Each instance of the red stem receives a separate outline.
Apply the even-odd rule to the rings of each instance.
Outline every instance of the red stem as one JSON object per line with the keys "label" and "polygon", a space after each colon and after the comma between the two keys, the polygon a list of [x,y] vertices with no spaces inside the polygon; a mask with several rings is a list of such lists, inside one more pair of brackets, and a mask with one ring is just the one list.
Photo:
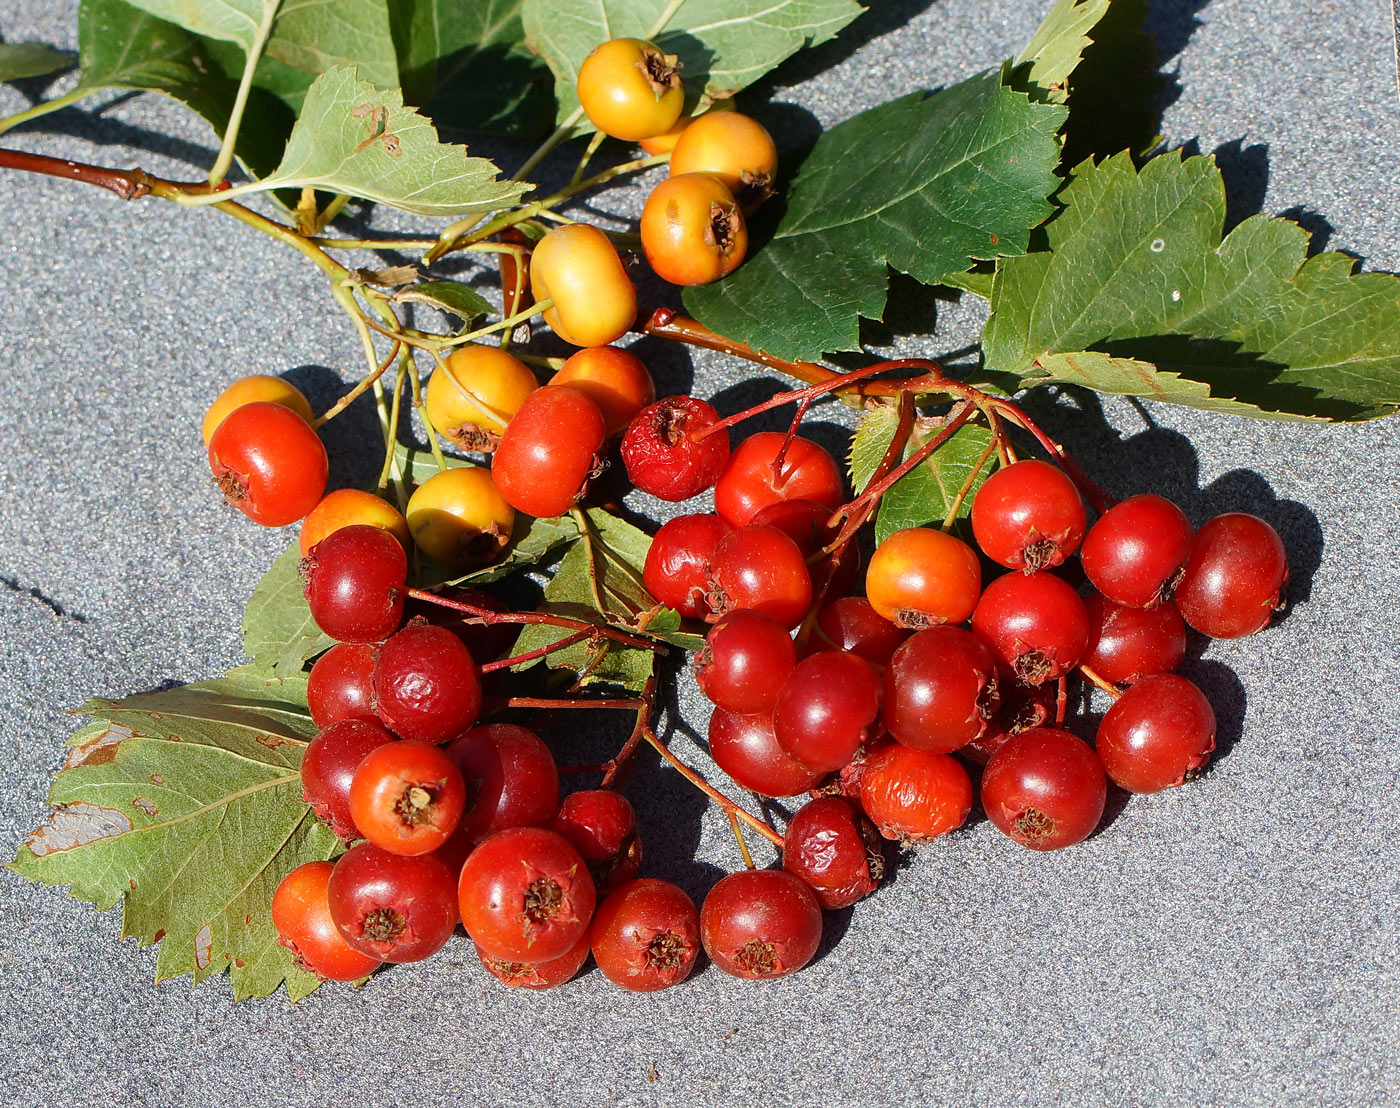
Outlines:
{"label": "red stem", "polygon": [[594,636],[592,631],[579,631],[552,644],[529,651],[522,654],[484,664],[479,667],[479,672],[484,674],[507,668],[543,657]]}
{"label": "red stem", "polygon": [[[892,366],[888,363],[878,363],[862,369],[835,375],[825,381],[809,385],[799,389],[778,393],[767,400],[735,414],[705,428],[693,436],[694,441],[700,441],[712,434],[736,425],[754,416],[789,403],[798,403],[800,407],[795,422],[799,422],[808,405],[816,399],[879,373],[887,372]],[[916,378],[901,382],[889,382],[901,386],[900,396],[917,390],[918,383],[926,378]]]}
{"label": "red stem", "polygon": [[660,654],[668,653],[664,645],[601,625],[541,612],[496,612],[450,599],[428,591],[410,588],[404,590],[406,596],[442,606],[471,616],[474,623],[491,624],[499,623],[547,625],[587,632],[591,635]]}

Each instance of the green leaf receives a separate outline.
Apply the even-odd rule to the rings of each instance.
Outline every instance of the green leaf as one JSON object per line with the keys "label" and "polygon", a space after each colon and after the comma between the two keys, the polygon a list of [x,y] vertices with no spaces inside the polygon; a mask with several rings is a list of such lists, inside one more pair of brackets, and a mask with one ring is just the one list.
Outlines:
{"label": "green leaf", "polygon": [[783,358],[812,360],[826,352],[859,349],[859,317],[881,319],[886,300],[888,266],[928,284],[938,284],[967,270],[973,261],[1023,253],[1031,230],[1053,210],[1047,199],[1060,183],[1053,173],[1059,155],[1056,133],[1066,114],[1062,107],[1033,102],[989,72],[931,96],[913,94],[869,110],[823,134],[789,189],[786,211],[772,240],[725,281],[684,291],[686,308],[710,328]]}
{"label": "green leaf", "polygon": [[[601,509],[587,509],[588,532],[570,547],[544,591],[543,612],[635,630],[658,618],[665,634],[668,624],[642,582],[642,570],[652,537]],[[597,644],[579,643],[547,656],[546,661],[551,668],[565,668],[580,673],[584,684],[604,682],[639,691],[653,674],[654,656],[650,651],[606,641]],[[525,626],[513,651],[520,655],[549,645],[574,633],[570,629],[538,624]]]}
{"label": "green leaf", "polygon": [[430,122],[404,106],[399,90],[379,91],[345,67],[333,67],[316,79],[308,92],[279,167],[260,182],[241,186],[220,195],[225,198],[265,189],[312,187],[375,201],[421,216],[456,216],[494,211],[516,202],[529,187],[526,183],[500,180],[498,168],[488,160],[468,156],[465,147],[439,143]]}
{"label": "green leaf", "polygon": [[1035,375],[1026,379],[1027,384],[1059,383],[1083,386],[1114,395],[1142,396],[1192,407],[1260,418],[1292,420],[1318,418],[1264,411],[1256,406],[1212,395],[1209,386],[1169,370],[1163,371],[1144,361],[1092,351],[1043,355],[1035,361]]}
{"label": "green leaf", "polygon": [[1041,90],[1046,97],[1061,103],[1067,101],[1069,80],[1091,42],[1090,32],[1110,8],[1110,0],[1057,0],[1014,64],[1028,66],[1027,82]]}
{"label": "green leaf", "polygon": [[413,302],[424,303],[457,316],[466,325],[494,311],[491,304],[473,288],[465,283],[449,280],[439,280],[410,285],[395,293],[392,298],[396,303]]}
{"label": "green leaf", "polygon": [[333,834],[314,819],[301,796],[299,765],[306,742],[316,730],[305,709],[305,682],[280,682],[244,669],[217,680],[113,701],[91,701],[80,710],[100,720],[80,731],[48,797],[55,808],[48,823],[31,834],[9,867],[24,877],[50,885],[69,885],[70,895],[105,908],[124,903],[123,935],[160,943],[156,980],[191,974],[195,982],[229,969],[236,999],[270,994],[284,981],[293,1000],[315,989],[316,978],[296,968],[291,954],[279,944],[270,919],[271,896],[283,876],[300,863],[333,858],[342,847]]}
{"label": "green leaf", "polygon": [[244,613],[242,624],[245,653],[259,669],[281,678],[299,674],[306,662],[334,645],[334,640],[324,634],[315,623],[305,599],[298,569],[301,554],[295,543],[277,559],[255,587]]}
{"label": "green leaf", "polygon": [[36,42],[13,43],[0,43],[0,83],[34,77],[45,76],[69,68],[74,64],[75,56],[72,52],[61,50],[46,44]]}
{"label": "green leaf", "polygon": [[252,49],[269,0],[130,0],[131,4],[164,21],[175,24],[198,35],[237,43],[246,52]]}
{"label": "green leaf", "polygon": [[[851,0],[690,0],[680,5],[659,35],[655,26],[669,6],[669,0],[523,0],[522,13],[527,43],[546,60],[555,77],[560,121],[577,109],[576,79],[581,62],[598,44],[616,37],[651,38],[663,51],[679,57],[688,99],[728,97],[751,84],[797,51],[831,39],[865,9]],[[585,119],[579,129],[589,129]]]}
{"label": "green leaf", "polygon": [[419,106],[438,126],[478,133],[531,135],[547,127],[554,111],[549,69],[525,47],[519,0],[420,0],[412,4],[393,4],[390,14],[406,102]]}
{"label": "green leaf", "polygon": [[[959,493],[966,487],[967,491],[953,518],[962,519],[970,514],[973,495],[997,465],[994,453],[987,453],[993,441],[989,428],[969,423],[958,430],[927,460],[895,483],[882,497],[875,521],[875,542],[883,542],[893,531],[932,524],[941,527]],[[868,482],[894,440],[898,422],[897,412],[889,405],[867,411],[853,436],[849,464],[853,486],[861,490]],[[920,428],[917,424],[903,455],[906,459],[938,431],[937,425]]]}
{"label": "green leaf", "polygon": [[[220,135],[227,126],[237,89],[241,55],[235,48],[227,48],[236,67],[230,75],[215,44],[138,10],[123,0],[84,0],[79,12],[78,31],[81,64],[80,87],[93,92],[109,87],[157,91],[182,102],[203,117]],[[250,124],[240,129],[236,152],[241,162],[254,174],[268,172],[277,162],[291,124],[290,113],[280,130],[268,122],[270,112],[255,89],[245,118]]]}
{"label": "green leaf", "polygon": [[[1027,385],[1089,371],[1093,386],[1223,411],[1280,417],[1356,420],[1390,414],[1400,405],[1400,276],[1357,272],[1354,258],[1330,252],[1307,258],[1308,234],[1291,221],[1263,216],[1248,218],[1222,240],[1226,196],[1214,159],[1173,153],[1153,158],[1139,172],[1126,154],[1078,167],[1061,196],[1065,209],[1047,226],[1049,250],[999,264],[983,354],[988,369],[1022,375]],[[1049,356],[1095,351],[1156,366],[1158,374],[1106,361],[1072,367]]]}

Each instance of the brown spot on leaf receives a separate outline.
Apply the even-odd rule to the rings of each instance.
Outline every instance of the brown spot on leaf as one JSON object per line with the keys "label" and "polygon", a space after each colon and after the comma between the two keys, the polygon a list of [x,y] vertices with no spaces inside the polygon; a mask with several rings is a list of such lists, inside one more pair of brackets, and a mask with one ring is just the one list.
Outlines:
{"label": "brown spot on leaf", "polygon": [[133,806],[137,807],[148,815],[153,817],[157,815],[159,810],[157,806],[152,802],[142,797],[135,797],[132,802]]}
{"label": "brown spot on leaf", "polygon": [[63,768],[69,769],[79,765],[102,765],[110,763],[116,759],[119,743],[133,736],[133,732],[126,728],[116,725],[112,725],[89,741],[71,748],[65,760]]}
{"label": "brown spot on leaf", "polygon": [[162,785],[166,782],[162,774],[157,773],[150,775],[150,779],[153,784]]}
{"label": "brown spot on leaf", "polygon": [[247,963],[242,957],[233,959],[233,965],[241,969],[246,967]]}
{"label": "brown spot on leaf", "polygon": [[120,811],[101,807],[85,802],[76,802],[55,807],[48,824],[34,831],[25,842],[33,854],[40,857],[80,847],[101,839],[127,833],[132,829],[132,821]]}
{"label": "brown spot on leaf", "polygon": [[195,936],[194,949],[195,959],[197,967],[202,970],[209,966],[212,956],[212,931],[210,926],[206,923]]}
{"label": "brown spot on leaf", "polygon": [[129,879],[129,886],[132,891],[136,891],[138,887],[138,884],[135,879]]}
{"label": "brown spot on leaf", "polygon": [[297,745],[296,741],[285,737],[268,734],[257,736],[257,742],[270,749],[276,749],[283,746],[292,745]]}
{"label": "brown spot on leaf", "polygon": [[245,915],[244,926],[250,926],[252,922],[253,917],[251,913]]}
{"label": "brown spot on leaf", "polygon": [[162,940],[166,933],[165,929],[159,929],[154,933],[153,940],[154,942],[158,942]]}

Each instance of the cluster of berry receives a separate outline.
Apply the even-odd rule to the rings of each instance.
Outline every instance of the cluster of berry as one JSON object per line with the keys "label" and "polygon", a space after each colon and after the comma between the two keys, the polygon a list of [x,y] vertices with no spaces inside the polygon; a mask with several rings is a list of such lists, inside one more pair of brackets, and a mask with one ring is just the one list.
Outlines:
{"label": "cluster of berry", "polygon": [[[699,687],[714,705],[708,741],[713,759],[740,786],[771,797],[827,790],[853,798],[883,836],[911,843],[960,827],[973,807],[972,779],[953,753],[982,771],[981,804],[994,825],[1027,847],[1048,851],[1078,842],[1095,829],[1103,812],[1107,777],[1130,792],[1150,793],[1183,783],[1200,771],[1215,747],[1215,713],[1199,687],[1175,673],[1186,653],[1186,625],[1212,637],[1239,637],[1262,629],[1278,606],[1288,573],[1283,543],[1266,521],[1238,512],[1215,517],[1196,533],[1179,507],[1158,495],[1139,494],[1105,511],[1086,534],[1087,510],[1072,480],[1050,463],[1027,459],[1004,467],[986,481],[972,502],[972,530],[981,555],[1011,570],[983,587],[979,552],[953,535],[927,527],[896,531],[877,547],[864,576],[864,597],[845,595],[860,575],[853,545],[833,555],[827,542],[840,489],[833,462],[818,446],[794,437],[786,461],[773,461],[783,435],[749,438],[717,479],[714,514],[682,516],[663,525],[649,553],[645,580],[660,600],[715,623],[694,665]],[[1116,698],[1097,731],[1095,749],[1064,730],[1065,678],[1076,670]],[[1093,590],[1087,602],[1069,582],[1050,571],[1075,553]],[[863,842],[858,818],[846,835],[851,858]],[[813,596],[835,597],[812,611]]]}
{"label": "cluster of berry", "polygon": [[[646,992],[685,978],[701,945],[720,968],[742,977],[775,977],[805,966],[821,941],[822,911],[844,907],[873,891],[885,873],[884,841],[920,842],[961,826],[974,806],[974,773],[989,821],[1024,846],[1043,851],[1078,843],[1100,823],[1109,779],[1134,793],[1178,786],[1201,770],[1215,747],[1215,715],[1203,692],[1180,675],[1188,625],[1212,637],[1239,637],[1263,628],[1279,604],[1288,566],[1279,536],[1256,516],[1224,514],[1195,532],[1179,507],[1148,493],[1110,507],[1066,459],[1014,461],[992,407],[1046,441],[1016,407],[938,375],[881,384],[899,396],[907,433],[916,393],[958,396],[939,436],[900,463],[901,439],[865,490],[848,502],[840,466],[822,446],[795,433],[815,397],[907,363],[888,363],[836,376],[726,418],[696,396],[657,397],[650,373],[633,354],[610,345],[636,323],[636,291],[610,238],[596,227],[573,222],[501,254],[507,320],[535,309],[577,351],[543,387],[527,362],[503,347],[461,343],[435,358],[420,408],[429,430],[466,451],[492,455],[489,466],[461,463],[422,481],[400,511],[372,493],[325,492],[328,464],[304,396],[277,378],[244,378],[214,402],[204,424],[211,465],[225,495],[256,521],[275,526],[300,520],[305,595],[316,624],[338,643],[311,668],[308,702],[318,733],[301,764],[306,801],[351,847],[337,862],[303,865],[279,887],[272,909],[278,931],[308,968],[330,979],[357,979],[384,961],[418,961],[442,947],[460,920],[488,969],[507,984],[546,988],[574,976],[591,950],[605,977]],[[620,755],[601,788],[559,797],[559,767],[537,734],[508,722],[480,725],[484,687],[498,671],[591,636],[655,646],[619,630],[540,614],[509,613],[489,594],[462,589],[425,593],[407,587],[413,549],[450,570],[468,571],[501,557],[520,514],[550,518],[573,510],[615,437],[631,485],[670,503],[713,491],[714,512],[678,516],[659,528],[643,566],[642,581],[657,603],[713,624],[694,664],[699,687],[714,704],[708,739],[713,761],[741,787],[772,798],[814,794],[779,834],[750,816],[750,824],[783,848],[783,869],[732,873],[711,889],[700,911],[677,885],[636,877],[641,851],[633,809],[616,789]],[[767,195],[776,161],[771,139],[755,121],[723,109],[682,121],[683,94],[671,59],[649,43],[620,38],[597,48],[578,75],[581,105],[601,132],[670,152],[671,174],[645,202],[641,243],[651,268],[677,285],[715,280],[743,261],[744,215]],[[888,534],[864,564],[856,538],[883,492],[977,411],[988,414],[1004,463],[972,498],[972,546],[945,529],[918,526]],[[1065,729],[1069,679],[1077,674],[1115,697],[1091,746]],[[729,440],[731,426],[790,400],[800,404],[790,431]],[[558,623],[570,633],[557,645],[506,658],[520,622]],[[1076,555],[1090,594],[1054,571]],[[739,810],[681,765],[738,823]],[[1009,571],[983,585],[983,559]],[[1100,510],[1091,528],[1080,485]]]}

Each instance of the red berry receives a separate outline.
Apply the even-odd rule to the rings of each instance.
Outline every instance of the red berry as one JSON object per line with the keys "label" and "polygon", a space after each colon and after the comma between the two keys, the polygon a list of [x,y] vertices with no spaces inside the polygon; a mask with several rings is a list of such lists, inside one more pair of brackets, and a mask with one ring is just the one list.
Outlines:
{"label": "red berry", "polygon": [[856,805],[842,797],[828,796],[811,800],[795,813],[784,831],[783,868],[809,884],[823,910],[834,910],[847,907],[874,891],[886,871],[881,839],[873,824]]}
{"label": "red berry", "polygon": [[564,386],[545,386],[531,393],[504,430],[492,460],[492,476],[504,499],[516,510],[535,517],[553,517],[566,513],[582,495],[586,484],[598,466],[598,453],[606,438],[606,423],[596,403],[586,393]]}
{"label": "red berry", "polygon": [[716,483],[730,456],[728,430],[697,436],[720,421],[718,413],[707,403],[691,396],[671,396],[663,399],[645,408],[633,418],[621,441],[620,451],[630,482],[640,490],[663,500],[677,502],[696,496]]}
{"label": "red berry", "polygon": [[796,650],[790,634],[784,627],[759,611],[737,610],[723,616],[710,630],[704,647],[695,657],[695,673],[701,691],[718,707],[737,714],[753,714],[772,711],[784,684],[796,663]]}
{"label": "red berry", "polygon": [[553,822],[553,829],[566,838],[582,856],[594,881],[596,892],[602,895],[634,879],[641,863],[642,850],[633,807],[625,797],[612,789],[593,789],[571,793],[561,804]]}
{"label": "red berry", "polygon": [[779,745],[774,732],[772,716],[767,713],[749,716],[735,715],[716,708],[711,715],[708,728],[708,740],[711,757],[720,768],[742,787],[766,796],[793,796],[811,789],[823,776],[822,772],[810,769],[798,762]]}
{"label": "red berry", "polygon": [[816,628],[819,638],[826,646],[851,652],[878,666],[886,666],[899,646],[909,637],[909,632],[879,615],[864,597],[842,597],[825,605],[819,613]]}
{"label": "red berry", "polygon": [[360,952],[349,945],[339,933],[330,915],[328,884],[333,868],[329,861],[314,861],[299,866],[286,875],[275,890],[271,904],[271,918],[281,943],[293,953],[299,966],[325,980],[354,981],[370,973],[382,963],[380,959]]}
{"label": "red berry", "polygon": [[763,526],[745,526],[732,531],[717,543],[708,576],[707,600],[712,610],[721,615],[734,610],[753,609],[768,615],[785,628],[795,628],[810,609],[812,598],[811,578],[800,550],[790,538],[777,529]]}
{"label": "red berry", "polygon": [[873,754],[865,760],[860,777],[861,805],[884,837],[910,843],[921,842],[960,827],[965,821],[972,805],[972,787],[966,770],[951,756],[911,748],[895,743]]}
{"label": "red berry", "polygon": [[317,544],[301,564],[306,599],[316,624],[329,636],[342,642],[365,643],[382,640],[398,629],[403,617],[403,596],[408,566],[404,550],[392,533],[370,525],[355,525],[337,530]]}
{"label": "red berry", "polygon": [[589,954],[588,935],[586,931],[569,951],[557,958],[541,962],[528,962],[495,958],[488,955],[479,945],[474,946],[482,966],[507,987],[544,990],[556,987],[574,978],[582,967]]}
{"label": "red berry", "polygon": [[532,731],[514,724],[489,724],[471,729],[447,747],[447,753],[464,778],[467,799],[457,834],[473,844],[498,831],[517,826],[550,826],[559,808],[559,779],[555,760],[548,746]]}
{"label": "red berry", "polygon": [[1059,849],[1083,840],[1098,826],[1106,799],[1106,779],[1100,759],[1088,745],[1066,731],[1053,728],[1036,728],[1010,738],[988,762],[981,783],[981,802],[990,822],[1021,845],[1043,851]]}
{"label": "red berry", "polygon": [[862,744],[879,714],[881,689],[878,674],[871,665],[855,655],[840,651],[822,651],[799,662],[783,687],[773,713],[774,731],[780,746],[800,764],[818,772],[835,772],[850,761]]}
{"label": "red berry", "polygon": [[544,828],[516,827],[493,834],[474,850],[464,863],[458,887],[460,914],[468,934],[489,957],[510,961],[543,962],[563,956],[586,934],[595,906],[595,887],[580,854],[560,834]]}
{"label": "red berry", "polygon": [[1082,663],[1113,684],[1130,684],[1147,675],[1172,672],[1181,664],[1186,652],[1186,628],[1174,604],[1169,600],[1149,609],[1126,607],[1111,602],[1094,593],[1085,601],[1091,636]]}
{"label": "red berry", "polygon": [[999,660],[1012,669],[1020,680],[1033,685],[1061,677],[1081,661],[1088,646],[1089,626],[1085,604],[1070,585],[1050,573],[1020,574],[1006,574],[987,586],[972,616],[972,629],[991,647]]}
{"label": "red berry", "polygon": [[1285,548],[1276,531],[1263,519],[1244,513],[1228,513],[1209,520],[1196,535],[1174,598],[1180,613],[1190,627],[1214,638],[1238,638],[1257,632],[1267,625],[1273,613],[1282,606],[1282,591],[1289,575]]}
{"label": "red berry", "polygon": [[1002,468],[987,479],[975,496],[971,511],[972,528],[979,547],[996,563],[1030,573],[1061,564],[1078,548],[1085,534],[1086,514],[1083,502],[1072,481],[1055,465],[1030,458]]}
{"label": "red berry", "polygon": [[397,632],[381,645],[376,656],[373,684],[377,710],[382,721],[401,738],[441,744],[461,734],[475,723],[481,708],[481,688],[475,664],[460,640],[447,629],[430,625],[414,625]]}
{"label": "red berry", "polygon": [[814,584],[830,579],[824,595],[839,596],[856,588],[860,581],[861,553],[857,543],[849,541],[835,558],[829,555],[813,562],[813,556],[833,542],[840,530],[840,526],[827,526],[833,514],[830,508],[810,500],[784,500],[768,506],[755,513],[749,524],[775,527],[791,537],[807,559]]}
{"label": "red berry", "polygon": [[341,720],[322,730],[308,745],[302,757],[301,768],[303,796],[317,817],[327,823],[339,837],[348,841],[364,837],[352,818],[349,795],[355,770],[363,759],[375,749],[394,741],[394,737],[377,720]]}
{"label": "red berry", "polygon": [[216,483],[227,500],[254,521],[267,526],[280,526],[296,522],[308,514],[323,497],[329,470],[327,453],[315,431],[299,414],[280,404],[262,401],[239,406],[221,421],[209,440],[208,458]]}
{"label": "red berry", "polygon": [[975,634],[958,627],[942,626],[915,633],[895,652],[884,674],[884,705],[882,719],[887,729],[904,745],[937,753],[949,753],[982,736],[999,703],[995,655]]}
{"label": "red berry", "polygon": [[315,661],[308,677],[307,693],[308,707],[313,721],[319,729],[323,729],[343,719],[378,719],[373,704],[372,677],[374,650],[370,644],[342,644],[331,647]]}
{"label": "red berry", "polygon": [[1190,522],[1180,508],[1168,499],[1152,494],[1140,494],[1123,501],[1104,514],[1090,530],[1080,555],[1082,566],[1091,583],[1110,601],[1130,607],[1149,608],[1170,597],[1190,551],[1193,533]]}
{"label": "red berry", "polygon": [[657,879],[637,879],[626,883],[610,894],[599,906],[590,930],[593,955],[601,972],[611,982],[636,992],[654,992],[679,983],[689,974],[700,949],[700,915],[690,897],[675,884]]}
{"label": "red berry", "polygon": [[365,756],[354,772],[349,795],[350,812],[356,826],[367,839],[391,853],[406,855],[428,854],[442,845],[459,823],[465,796],[461,774],[442,750],[426,743],[407,740],[378,747]]}
{"label": "red berry", "polygon": [[412,962],[428,958],[445,944],[459,921],[452,877],[446,866],[433,855],[400,856],[367,842],[355,845],[336,862],[327,887],[332,919],[345,941],[358,951],[388,962]]}
{"label": "red berry", "polygon": [[1196,776],[1205,765],[1215,747],[1216,719],[1208,699],[1194,683],[1174,674],[1161,674],[1143,678],[1114,702],[1100,724],[1096,741],[1097,752],[1109,777],[1121,787],[1135,793],[1151,793],[1179,785]]}
{"label": "red berry", "polygon": [[715,486],[715,506],[718,513],[738,528],[752,522],[753,516],[763,509],[784,500],[808,500],[833,510],[843,504],[844,486],[839,466],[826,450],[810,440],[795,435],[788,444],[779,469],[774,466],[788,436],[778,432],[762,432],[749,436],[734,452]]}
{"label": "red berry", "polygon": [[723,877],[706,896],[700,916],[702,942],[708,955],[720,969],[737,977],[753,979],[772,979],[800,970],[813,958],[820,942],[822,927],[821,909],[811,889],[801,879],[781,870],[746,870]]}
{"label": "red berry", "polygon": [[649,547],[643,571],[643,579],[649,593],[659,602],[688,618],[705,618],[710,612],[705,596],[708,568],[718,542],[733,529],[727,522],[712,514],[677,516],[662,525]]}

